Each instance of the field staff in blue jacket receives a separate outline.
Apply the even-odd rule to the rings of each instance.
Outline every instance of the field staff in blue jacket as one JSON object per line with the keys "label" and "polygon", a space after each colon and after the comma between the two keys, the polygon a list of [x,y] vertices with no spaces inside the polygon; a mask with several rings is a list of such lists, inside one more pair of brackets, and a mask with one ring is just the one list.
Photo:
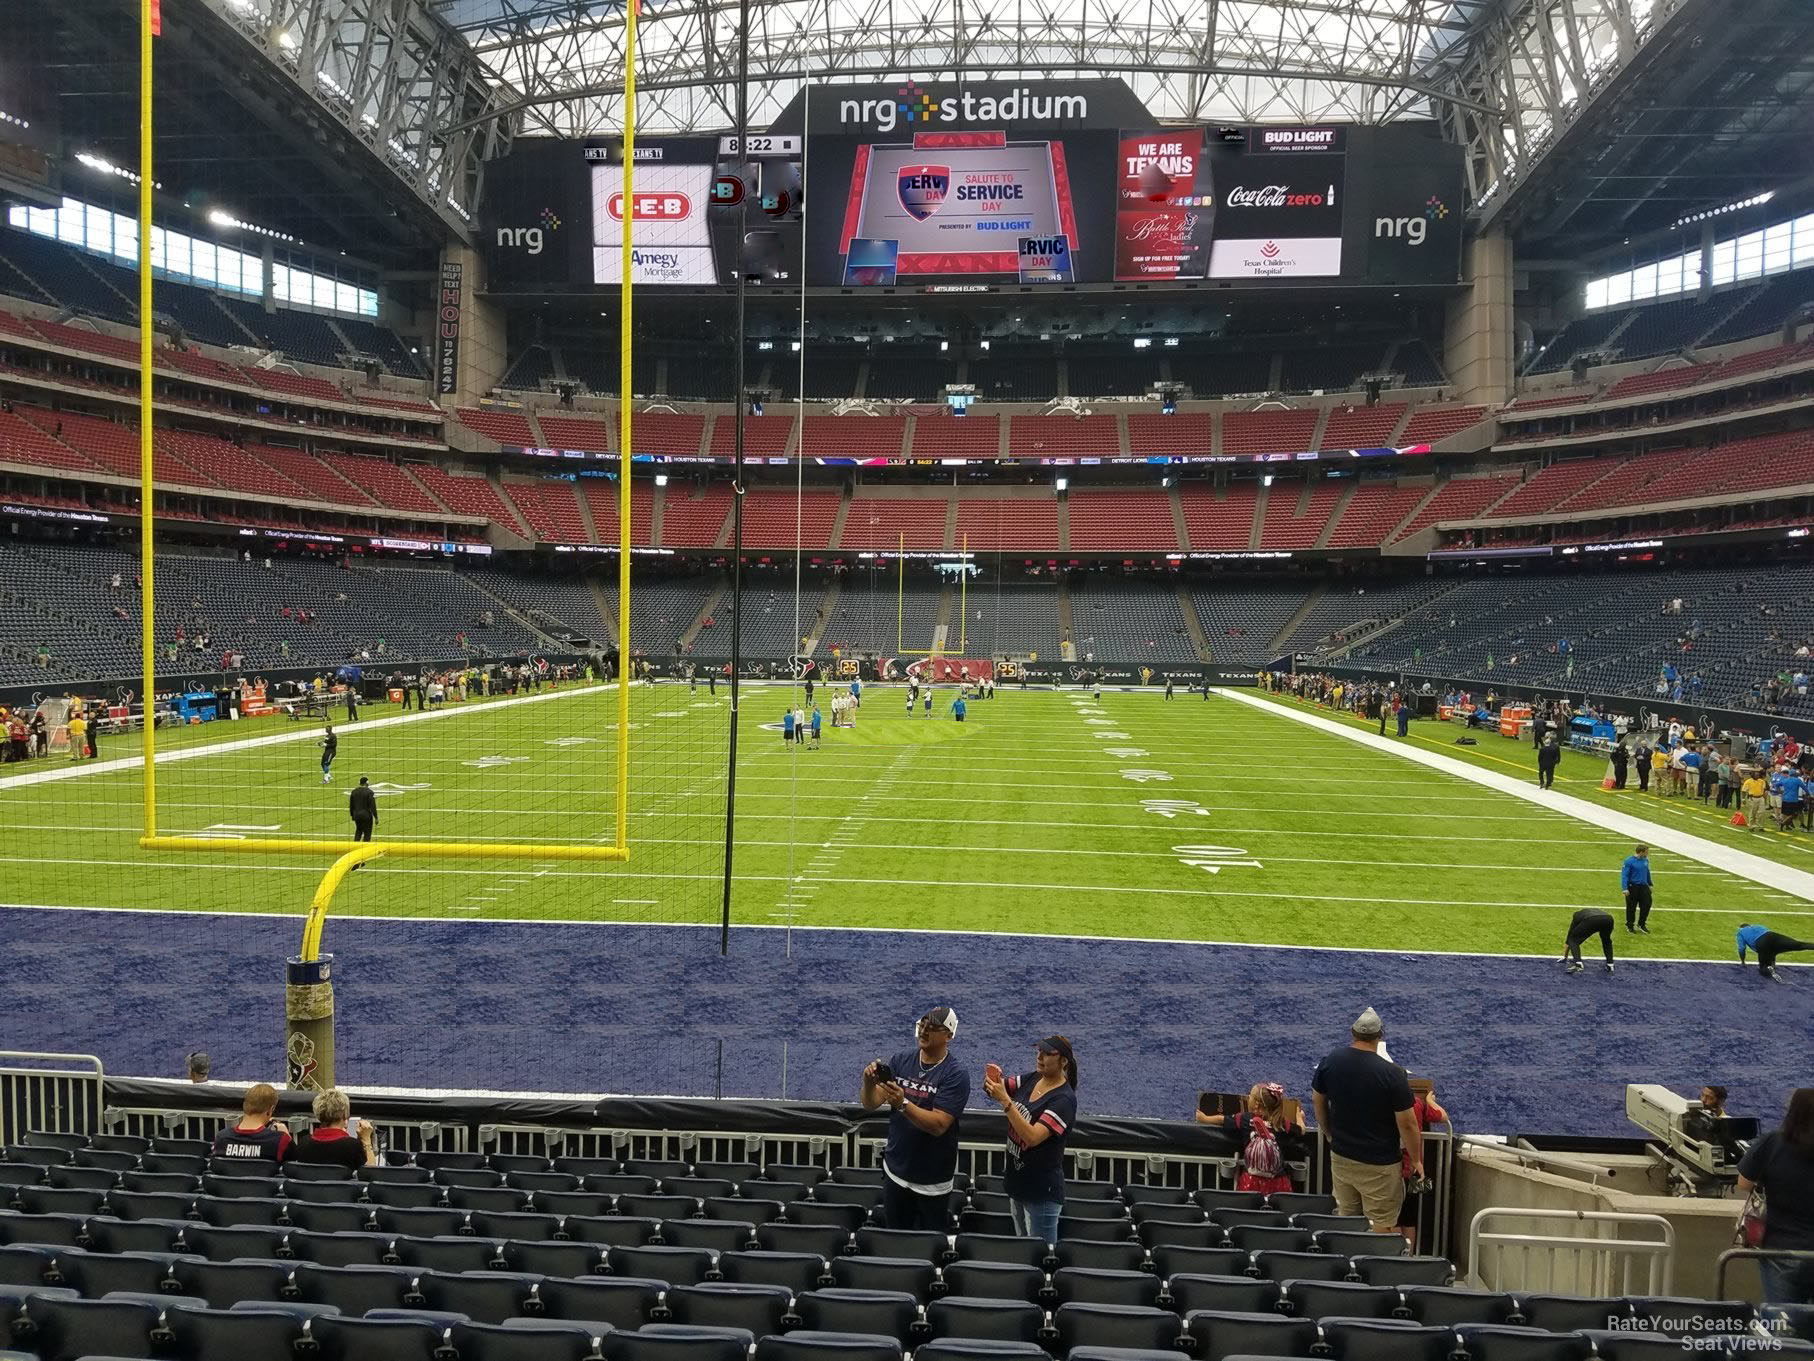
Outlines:
{"label": "field staff in blue jacket", "polygon": [[1652,906],[1652,880],[1647,845],[1641,843],[1636,846],[1633,854],[1624,860],[1621,871],[1621,888],[1625,897],[1625,930],[1648,934],[1647,922]]}
{"label": "field staff in blue jacket", "polygon": [[1798,951],[1814,951],[1814,942],[1802,941],[1772,930],[1762,925],[1743,924],[1736,933],[1739,960],[1742,966],[1746,961],[1747,952],[1755,952],[1758,958],[1758,969],[1762,976],[1776,982],[1785,982],[1776,972],[1775,961],[1781,954]]}

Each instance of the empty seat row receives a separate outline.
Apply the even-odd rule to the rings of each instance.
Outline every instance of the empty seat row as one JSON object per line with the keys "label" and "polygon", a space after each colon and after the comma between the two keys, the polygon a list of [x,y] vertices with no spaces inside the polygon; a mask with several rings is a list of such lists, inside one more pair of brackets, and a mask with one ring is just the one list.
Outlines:
{"label": "empty seat row", "polygon": [[[42,1289],[0,1302],[0,1343],[26,1344],[43,1361],[72,1361],[104,1351],[111,1357],[171,1356],[182,1361],[241,1361],[246,1358],[318,1355],[325,1358],[441,1361],[584,1361],[770,1361],[897,1361],[906,1342],[903,1331],[860,1333],[813,1326],[826,1311],[808,1297],[737,1315],[745,1324],[682,1322],[682,1316],[718,1317],[707,1290],[682,1291],[650,1310],[676,1321],[652,1322],[632,1305],[635,1294],[598,1281],[526,1281],[501,1277],[468,1294],[449,1297],[441,1283],[427,1280],[400,1305],[376,1305],[359,1313],[305,1300],[212,1307],[197,1297],[118,1293],[101,1300],[72,1299],[66,1290]],[[1184,1352],[1203,1361],[1319,1355],[1341,1361],[1517,1361],[1648,1361],[1685,1352],[1680,1338],[1617,1327],[1556,1333],[1503,1324],[1425,1325],[1412,1320],[1342,1317],[1311,1319],[1232,1311],[1195,1311],[1184,1320],[1150,1309],[1068,1304],[1048,1315],[1034,1307],[987,1308],[988,1301],[939,1301],[915,1332],[914,1361],[1035,1361],[1054,1355],[1073,1361],[1163,1361]],[[1721,1357],[1746,1355],[1762,1346],[1787,1356],[1814,1355],[1814,1344],[1748,1331],[1709,1334],[1717,1345],[1695,1350]],[[534,1314],[500,1316],[495,1304],[519,1295],[538,1304]],[[435,1303],[480,1307],[481,1316]]]}

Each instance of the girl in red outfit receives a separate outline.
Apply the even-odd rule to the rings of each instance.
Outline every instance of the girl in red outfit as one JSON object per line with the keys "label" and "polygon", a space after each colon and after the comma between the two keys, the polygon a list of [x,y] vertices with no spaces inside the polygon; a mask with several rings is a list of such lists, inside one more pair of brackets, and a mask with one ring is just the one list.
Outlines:
{"label": "girl in red outfit", "polygon": [[1278,1140],[1282,1137],[1302,1135],[1302,1127],[1284,1116],[1285,1093],[1281,1084],[1264,1082],[1251,1088],[1242,1111],[1231,1116],[1196,1114],[1197,1123],[1227,1127],[1247,1137],[1235,1189],[1267,1193],[1291,1191],[1292,1183]]}
{"label": "girl in red outfit", "polygon": [[[1407,1244],[1407,1251],[1415,1252],[1419,1210],[1424,1197],[1422,1192],[1413,1193],[1407,1188],[1398,1220],[1399,1229]],[[1413,1110],[1420,1131],[1427,1130],[1435,1125],[1450,1123],[1446,1110],[1436,1101],[1433,1086],[1427,1094],[1415,1096]],[[1408,1182],[1410,1176],[1409,1150],[1402,1154],[1401,1170]]]}

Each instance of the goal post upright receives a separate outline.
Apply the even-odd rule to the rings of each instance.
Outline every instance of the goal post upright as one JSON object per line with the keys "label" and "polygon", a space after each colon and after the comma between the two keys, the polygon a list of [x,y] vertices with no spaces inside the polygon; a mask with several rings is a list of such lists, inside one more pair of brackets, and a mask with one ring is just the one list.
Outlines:
{"label": "goal post upright", "polygon": [[152,224],[154,178],[153,167],[153,65],[154,9],[160,0],[139,0],[139,178],[138,193],[139,422],[141,566],[140,577],[142,696],[141,742],[143,757],[142,783],[143,837],[154,838],[157,832],[155,767],[156,657],[154,573],[154,431]]}
{"label": "goal post upright", "polygon": [[619,517],[617,710],[615,848],[627,859],[630,716],[630,607],[632,540],[631,472],[633,452],[633,239],[636,219],[634,189],[635,166],[637,34],[641,0],[629,0],[625,7],[625,38],[623,112],[623,198],[620,273],[619,378]]}
{"label": "goal post upright", "polygon": [[160,833],[157,812],[155,552],[154,474],[155,464],[152,235],[153,231],[153,46],[160,0],[138,0],[140,69],[138,222],[140,579],[142,700],[142,816],[137,844],[143,850],[239,855],[311,854],[333,857],[311,896],[299,952],[287,960],[285,1050],[291,1087],[332,1086],[334,1074],[333,1001],[328,969],[333,956],[320,951],[326,919],[336,893],[353,870],[374,859],[457,860],[628,861],[632,513],[632,252],[635,133],[635,35],[641,0],[627,5],[623,191],[625,205],[621,293],[618,523],[619,531],[615,779],[616,805],[611,844],[555,844],[503,841],[361,841],[266,836],[237,838]]}

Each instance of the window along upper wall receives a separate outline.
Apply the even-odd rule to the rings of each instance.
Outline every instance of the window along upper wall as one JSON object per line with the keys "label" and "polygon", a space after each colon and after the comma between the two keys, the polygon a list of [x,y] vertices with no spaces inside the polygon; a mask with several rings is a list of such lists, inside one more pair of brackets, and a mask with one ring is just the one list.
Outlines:
{"label": "window along upper wall", "polygon": [[[153,274],[262,299],[264,291],[264,263],[261,255],[153,226],[151,250]],[[9,207],[8,220],[12,226],[134,266],[138,255],[138,219],[65,197],[57,210],[17,205]],[[272,294],[278,303],[369,318],[379,315],[377,292],[316,272],[274,262],[272,269]]]}
{"label": "window along upper wall", "polygon": [[[1807,215],[1713,243],[1711,259],[1711,285],[1717,287],[1747,282],[1794,269],[1814,266],[1814,214]],[[1700,286],[1701,250],[1696,250],[1590,281],[1585,286],[1584,304],[1587,311],[1639,303],[1695,292]]]}

